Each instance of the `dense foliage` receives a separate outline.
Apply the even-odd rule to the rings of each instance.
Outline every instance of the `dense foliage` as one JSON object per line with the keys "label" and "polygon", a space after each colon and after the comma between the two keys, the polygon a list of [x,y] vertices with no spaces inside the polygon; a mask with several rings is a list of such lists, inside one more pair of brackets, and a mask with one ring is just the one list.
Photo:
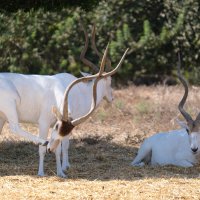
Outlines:
{"label": "dense foliage", "polygon": [[23,11],[28,11],[32,9],[37,9],[42,8],[46,10],[56,10],[58,11],[63,8],[68,7],[80,7],[85,10],[89,10],[94,7],[97,6],[100,0],[58,0],[8,0],[4,1],[0,1],[0,8],[2,11],[4,10],[8,12],[15,12],[20,9],[25,10]]}
{"label": "dense foliage", "polygon": [[[97,46],[102,52],[110,39],[110,56],[114,67],[115,66],[126,48],[130,48],[129,53],[116,79],[127,83],[130,81],[137,83],[151,83],[156,81],[162,81],[176,72],[177,52],[181,50],[185,70],[185,74],[188,79],[194,83],[200,83],[200,71],[199,67],[200,63],[200,2],[197,0],[178,1],[180,0],[108,0],[106,1],[93,1],[90,11],[83,11],[80,7],[72,8],[66,8],[46,9],[41,6],[37,9],[22,10],[18,9],[14,12],[10,12],[2,10],[0,14],[0,71],[7,71],[29,73],[51,74],[66,71],[78,75],[80,69],[83,70],[83,65],[79,60],[80,51],[84,43],[83,33],[80,27],[80,18],[90,33],[92,24],[96,22],[97,30]],[[97,63],[97,57],[90,51],[87,57]]]}

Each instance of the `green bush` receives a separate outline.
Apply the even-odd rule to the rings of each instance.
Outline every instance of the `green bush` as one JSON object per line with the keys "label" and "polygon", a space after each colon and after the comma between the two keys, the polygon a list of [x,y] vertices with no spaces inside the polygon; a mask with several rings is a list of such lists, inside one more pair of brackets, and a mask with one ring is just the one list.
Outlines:
{"label": "green bush", "polygon": [[[117,64],[126,48],[130,48],[123,65],[115,77],[116,83],[121,82],[127,83],[131,81],[138,83],[162,81],[169,76],[176,74],[177,53],[181,48],[185,69],[185,76],[193,83],[199,83],[200,43],[200,20],[199,11],[200,3],[196,0],[181,1],[175,0],[143,0],[139,1],[135,0],[110,0],[106,1],[91,1],[91,5],[86,3],[90,1],[84,1],[87,8],[95,8],[86,12],[79,8],[69,8],[56,6],[56,9],[40,6],[36,7],[30,6],[28,11],[15,8],[14,12],[2,11],[0,14],[0,71],[5,71],[29,73],[52,74],[66,71],[78,75],[80,70],[89,70],[79,61],[79,56],[84,43],[84,39],[80,24],[80,18],[86,26],[90,34],[92,25],[94,22],[97,27],[97,47],[103,52],[106,45],[110,40],[110,47],[109,51],[113,67]],[[98,64],[99,59],[91,50],[86,57]]]}
{"label": "green bush", "polygon": [[92,9],[96,6],[97,6],[100,0],[57,0],[8,0],[4,1],[1,1],[0,4],[0,9],[3,11],[11,12],[15,12],[20,9],[25,11],[29,11],[33,9],[36,10],[41,8],[47,10],[59,11],[61,9],[67,7],[79,7],[87,11]]}

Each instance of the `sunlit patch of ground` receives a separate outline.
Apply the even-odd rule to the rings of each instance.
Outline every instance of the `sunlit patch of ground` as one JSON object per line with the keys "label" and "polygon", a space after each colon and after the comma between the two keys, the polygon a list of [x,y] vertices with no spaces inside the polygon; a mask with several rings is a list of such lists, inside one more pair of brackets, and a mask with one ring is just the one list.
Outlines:
{"label": "sunlit patch of ground", "polygon": [[[178,111],[177,106],[183,92],[182,87],[166,87],[162,86],[150,87],[141,86],[141,87],[131,86],[127,88],[114,91],[115,100],[111,106],[106,103],[102,103],[90,119],[85,123],[76,128],[71,136],[70,151],[69,149],[71,167],[67,172],[69,178],[65,179],[56,177],[55,155],[51,154],[47,154],[45,162],[45,171],[48,176],[42,178],[37,176],[38,160],[38,147],[34,144],[12,135],[6,124],[0,137],[0,199],[93,199],[97,200],[104,199],[167,199],[200,199],[200,166],[187,169],[172,166],[158,167],[153,167],[147,166],[140,168],[132,168],[130,164],[137,152],[139,146],[145,138],[157,132],[178,128],[175,119],[181,117]],[[194,116],[199,112],[200,104],[200,88],[192,88],[190,90],[186,109]],[[22,124],[23,128],[35,134],[38,132],[37,127],[32,125]]]}

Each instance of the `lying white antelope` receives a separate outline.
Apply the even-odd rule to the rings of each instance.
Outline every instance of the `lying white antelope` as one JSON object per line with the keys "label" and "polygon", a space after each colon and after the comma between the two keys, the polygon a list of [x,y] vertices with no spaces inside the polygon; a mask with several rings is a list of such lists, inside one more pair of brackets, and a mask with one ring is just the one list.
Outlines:
{"label": "lying white antelope", "polygon": [[178,106],[179,110],[185,119],[187,123],[183,122],[179,122],[180,126],[184,129],[177,130],[173,130],[168,132],[160,133],[154,135],[146,139],[141,146],[139,150],[137,155],[131,164],[134,166],[143,166],[147,163],[153,165],[169,165],[169,164],[178,166],[187,167],[191,167],[196,164],[200,162],[200,153],[199,149],[200,141],[200,112],[194,121],[192,118],[183,108],[187,98],[188,94],[188,87],[187,83],[180,73],[180,67],[181,63],[179,54],[178,71],[178,76],[185,89],[184,95]]}
{"label": "lying white antelope", "polygon": [[[46,152],[47,138],[49,129],[55,125],[57,119],[52,112],[52,106],[54,106],[53,110],[57,113],[63,113],[63,122],[57,123],[59,128],[59,124],[67,125],[64,123],[66,118],[65,111],[68,105],[69,114],[67,113],[72,119],[76,119],[86,115],[91,109],[93,81],[76,84],[72,89],[69,95],[68,103],[64,103],[64,94],[67,87],[77,78],[70,74],[65,73],[57,74],[52,76],[34,75],[27,75],[11,73],[0,73],[0,130],[1,132],[6,120],[9,124],[10,130],[14,133],[38,144],[40,144],[39,151],[40,160],[39,165],[38,175],[44,176],[44,159]],[[124,54],[116,68],[112,71],[106,74],[103,73],[104,66],[108,59],[106,57],[107,51],[106,49],[104,58],[102,60],[102,66],[99,73],[101,78],[98,83],[97,88],[97,95],[96,104],[97,106],[104,97],[109,101],[112,101],[111,75],[113,75],[121,65],[127,51]],[[60,166],[60,154],[59,147],[56,152],[57,168],[57,175],[59,176],[66,177],[62,170],[65,170],[69,164],[68,161],[68,152],[69,140],[63,136],[68,134],[70,130],[65,133],[58,132],[60,135],[59,140],[63,139],[62,152],[62,169]],[[18,122],[25,122],[37,124],[39,125],[39,137],[33,135],[21,129]],[[85,33],[86,39],[85,46],[81,54],[81,60],[90,67],[97,68],[93,63],[84,58],[88,45],[88,38]],[[54,129],[51,140],[49,147],[54,152],[56,147],[59,143]],[[93,34],[93,46],[96,48],[95,44],[94,31]],[[87,79],[87,81],[99,76],[95,76]],[[72,128],[73,123],[69,123],[69,128]],[[97,49],[95,49],[96,53]]]}

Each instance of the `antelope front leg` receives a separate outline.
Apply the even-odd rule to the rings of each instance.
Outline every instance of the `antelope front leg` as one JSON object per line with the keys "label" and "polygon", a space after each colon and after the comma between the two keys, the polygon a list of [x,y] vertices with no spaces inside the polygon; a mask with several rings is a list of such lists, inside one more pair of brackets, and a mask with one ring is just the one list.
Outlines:
{"label": "antelope front leg", "polygon": [[57,176],[59,176],[63,178],[66,178],[67,177],[63,171],[62,169],[61,162],[61,142],[56,149],[55,154],[56,158],[57,172]]}
{"label": "antelope front leg", "polygon": [[38,176],[45,176],[44,169],[44,160],[46,152],[46,146],[41,146],[40,144],[39,149],[39,165],[38,172]]}
{"label": "antelope front leg", "polygon": [[193,167],[193,164],[190,162],[186,160],[181,160],[179,161],[175,161],[173,164],[177,166],[186,167],[184,168]]}
{"label": "antelope front leg", "polygon": [[63,171],[68,170],[66,169],[70,167],[69,160],[68,152],[69,146],[69,136],[65,136],[62,141],[61,143],[62,151],[62,169]]}
{"label": "antelope front leg", "polygon": [[[44,160],[47,149],[47,147],[45,146],[40,145],[39,148],[39,164],[38,175],[41,176],[45,176],[44,169]],[[45,121],[46,120],[42,117],[40,117],[39,124],[39,137],[40,137],[45,140],[47,139],[48,133],[50,126],[48,122],[44,123]]]}

